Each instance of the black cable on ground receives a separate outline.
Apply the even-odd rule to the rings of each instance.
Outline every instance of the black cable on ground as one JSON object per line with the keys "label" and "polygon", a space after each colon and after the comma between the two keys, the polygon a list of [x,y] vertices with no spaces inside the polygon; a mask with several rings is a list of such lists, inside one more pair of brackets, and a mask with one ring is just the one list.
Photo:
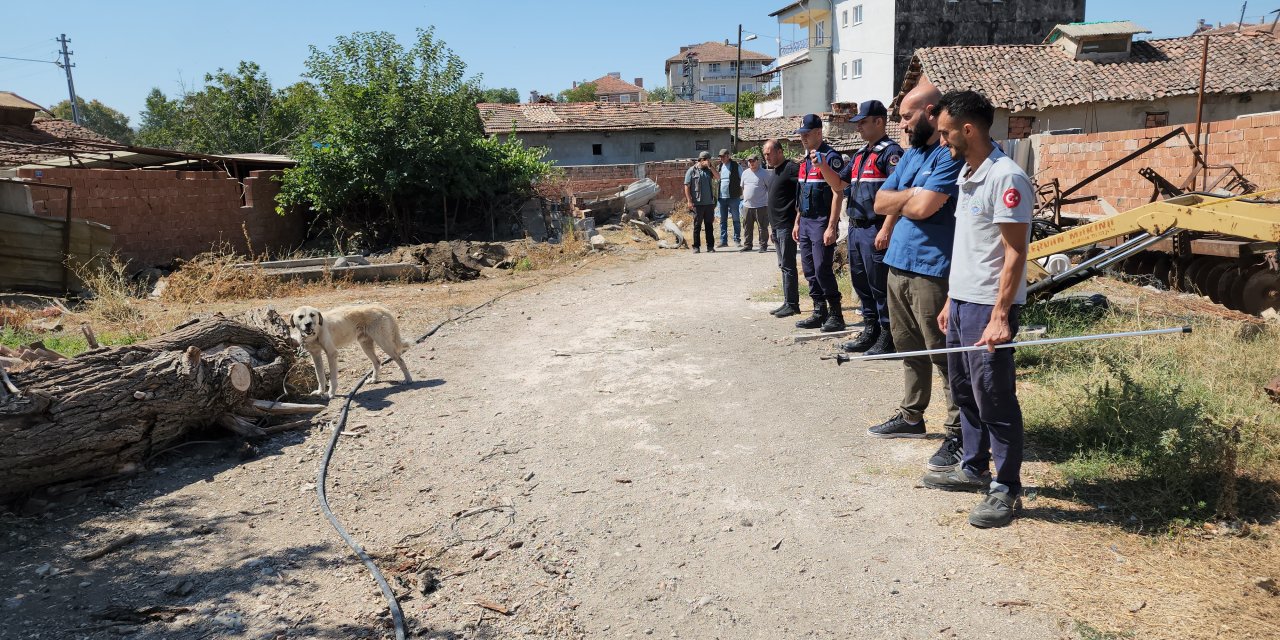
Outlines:
{"label": "black cable on ground", "polygon": [[[330,440],[323,455],[317,476],[316,487],[317,494],[323,514],[338,534],[370,571],[388,604],[396,640],[406,640],[407,630],[403,613],[391,587],[377,566],[364,549],[346,530],[333,513],[329,505],[325,489],[328,467],[342,431],[345,427],[351,405],[356,395],[368,380],[372,372],[366,372],[348,393],[334,427]],[[511,290],[498,295],[454,317],[443,320],[414,341],[413,345],[421,344],[448,323],[455,322],[507,296],[560,278],[576,272],[595,260],[588,260],[571,272]],[[389,358],[383,361],[380,366],[391,363]],[[331,371],[329,375],[337,375]]]}

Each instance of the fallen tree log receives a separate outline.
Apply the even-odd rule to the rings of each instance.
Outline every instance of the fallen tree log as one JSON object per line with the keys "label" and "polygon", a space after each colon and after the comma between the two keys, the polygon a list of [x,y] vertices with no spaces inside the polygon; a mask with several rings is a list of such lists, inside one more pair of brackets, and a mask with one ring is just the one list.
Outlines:
{"label": "fallen tree log", "polygon": [[129,346],[95,349],[73,358],[34,364],[10,374],[20,393],[0,400],[0,500],[58,482],[115,475],[138,465],[153,452],[163,450],[186,438],[192,431],[217,425],[249,438],[267,433],[247,416],[261,416],[253,401],[277,397],[295,355],[284,320],[274,311],[253,311],[235,320],[218,315],[196,319],[154,339]]}

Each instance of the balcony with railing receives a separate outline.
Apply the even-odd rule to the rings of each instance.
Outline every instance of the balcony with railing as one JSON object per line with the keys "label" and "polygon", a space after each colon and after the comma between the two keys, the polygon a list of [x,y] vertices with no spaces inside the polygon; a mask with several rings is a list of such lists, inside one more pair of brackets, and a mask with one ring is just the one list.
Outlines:
{"label": "balcony with railing", "polygon": [[779,57],[812,48],[818,48],[829,47],[832,45],[830,37],[822,36],[815,36],[781,44],[779,48]]}

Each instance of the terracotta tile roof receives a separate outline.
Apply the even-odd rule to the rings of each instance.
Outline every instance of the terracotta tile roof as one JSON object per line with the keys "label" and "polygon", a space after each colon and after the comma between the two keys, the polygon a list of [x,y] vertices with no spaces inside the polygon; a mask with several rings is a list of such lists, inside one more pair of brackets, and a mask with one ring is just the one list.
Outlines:
{"label": "terracotta tile roof", "polygon": [[1131,35],[1143,33],[1151,33],[1151,31],[1130,21],[1110,21],[1108,22],[1082,22],[1057,25],[1046,38],[1046,42],[1054,42],[1060,35],[1072,38],[1079,38],[1118,35]]}
{"label": "terracotta tile roof", "polygon": [[1237,23],[1231,23],[1214,28],[1208,27],[1201,31],[1197,31],[1194,35],[1215,35],[1236,33],[1238,31],[1244,33],[1260,33],[1274,36],[1280,39],[1280,25],[1273,21],[1262,23],[1246,24],[1242,27]]}
{"label": "terracotta tile roof", "polygon": [[518,132],[551,131],[596,131],[650,129],[732,129],[734,117],[712,102],[657,102],[623,103],[592,102],[588,103],[523,104],[479,103],[477,107],[485,126],[486,134],[501,134],[509,132],[514,128]]}
{"label": "terracotta tile roof", "polygon": [[[942,91],[969,89],[984,92],[996,107],[1015,112],[1094,102],[1148,101],[1171,96],[1196,94],[1198,87],[1202,40],[1199,36],[1133,42],[1129,57],[1078,61],[1057,45],[1007,45],[939,47],[917,49],[893,109],[895,118],[898,104],[922,74]],[[1280,90],[1280,39],[1260,35],[1233,34],[1211,36],[1206,88],[1208,94],[1234,94]]]}
{"label": "terracotta tile roof", "polygon": [[[701,44],[695,45],[670,57],[666,61],[667,65],[681,62],[690,51],[695,52],[701,63],[733,61],[737,60],[738,48],[733,45],[727,45],[721,42],[710,41]],[[742,61],[761,61],[767,64],[774,60],[773,56],[748,50],[742,48]]]}
{"label": "terracotta tile roof", "polygon": [[55,157],[65,157],[65,155],[33,148],[40,147],[51,150],[73,148],[78,141],[114,143],[110,139],[66,120],[48,118],[34,120],[30,126],[16,125],[0,125],[0,166],[13,166],[38,162]]}
{"label": "terracotta tile roof", "polygon": [[[740,138],[745,143],[754,145],[762,143],[766,140],[773,138],[799,143],[799,135],[794,132],[800,127],[803,116],[776,118],[753,118],[745,119],[740,122]],[[853,123],[831,123],[828,118],[824,118],[824,138],[835,149],[843,153],[849,153],[860,149],[865,143],[855,129]],[[903,135],[899,123],[891,121],[887,123],[887,135],[895,140],[902,141]]]}
{"label": "terracotta tile roof", "polygon": [[648,93],[643,88],[610,75],[606,75],[590,82],[595,85],[597,96],[603,95],[626,94],[636,93],[642,96]]}

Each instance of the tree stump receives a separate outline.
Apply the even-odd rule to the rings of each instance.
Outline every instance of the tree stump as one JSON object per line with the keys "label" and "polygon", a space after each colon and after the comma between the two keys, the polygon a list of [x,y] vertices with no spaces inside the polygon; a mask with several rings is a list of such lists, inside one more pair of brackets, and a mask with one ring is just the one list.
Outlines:
{"label": "tree stump", "polygon": [[247,437],[265,433],[242,415],[255,416],[253,400],[276,398],[296,354],[283,319],[272,310],[253,311],[235,320],[219,315],[195,319],[162,336],[136,345],[91,350],[74,358],[42,363],[11,373],[11,379],[22,392],[0,401],[0,500],[49,484],[116,474],[142,463],[152,454],[185,439],[192,431],[218,425]]}

